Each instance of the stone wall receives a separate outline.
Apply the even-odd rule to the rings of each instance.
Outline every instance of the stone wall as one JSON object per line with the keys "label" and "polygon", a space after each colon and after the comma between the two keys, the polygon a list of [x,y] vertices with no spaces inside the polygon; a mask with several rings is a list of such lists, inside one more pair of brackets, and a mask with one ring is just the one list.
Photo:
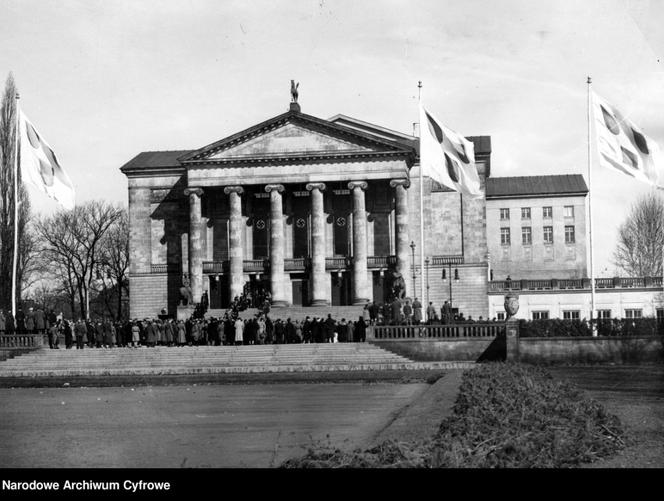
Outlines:
{"label": "stone wall", "polygon": [[491,351],[496,359],[504,358],[504,340],[502,346],[502,353],[500,347],[496,348],[497,338],[460,338],[456,339],[433,340],[429,339],[371,340],[370,343],[416,361],[476,361]]}

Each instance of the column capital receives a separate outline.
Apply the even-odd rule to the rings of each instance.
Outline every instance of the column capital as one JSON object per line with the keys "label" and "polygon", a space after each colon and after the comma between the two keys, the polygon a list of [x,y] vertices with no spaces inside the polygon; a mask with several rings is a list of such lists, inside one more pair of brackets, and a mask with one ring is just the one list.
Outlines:
{"label": "column capital", "polygon": [[281,193],[285,190],[284,185],[280,184],[268,184],[264,188],[267,193],[269,193],[273,191],[278,191],[276,192]]}
{"label": "column capital", "polygon": [[398,186],[402,186],[405,188],[409,188],[410,184],[410,180],[406,178],[401,178],[403,179],[391,179],[390,182],[390,186],[394,188]]}
{"label": "column capital", "polygon": [[365,181],[351,181],[348,183],[348,187],[351,191],[352,190],[357,187],[358,187],[364,191],[368,188],[368,183]]}
{"label": "column capital", "polygon": [[317,190],[323,191],[326,189],[326,185],[323,183],[308,183],[305,188],[309,191],[313,191],[315,189],[319,189]]}
{"label": "column capital", "polygon": [[236,194],[241,195],[245,192],[242,186],[226,186],[228,187],[224,187],[224,192],[227,196],[231,193],[238,193]]}
{"label": "column capital", "polygon": [[184,189],[184,195],[186,196],[195,195],[199,197],[201,197],[203,193],[203,189],[199,187],[189,187]]}

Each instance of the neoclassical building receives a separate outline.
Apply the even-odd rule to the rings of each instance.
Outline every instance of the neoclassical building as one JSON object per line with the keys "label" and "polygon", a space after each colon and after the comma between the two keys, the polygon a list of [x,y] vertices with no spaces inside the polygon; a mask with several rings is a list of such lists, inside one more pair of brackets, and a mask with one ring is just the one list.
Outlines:
{"label": "neoclassical building", "polygon": [[[223,308],[246,288],[270,290],[274,306],[301,305],[345,305],[384,301],[394,272],[403,275],[408,297],[419,296],[424,284],[425,300],[439,305],[452,296],[454,307],[475,317],[488,315],[488,278],[485,199],[470,200],[425,178],[423,195],[424,263],[420,262],[419,160],[417,138],[342,115],[324,119],[302,113],[299,103],[292,102],[287,112],[196,150],[141,152],[120,169],[128,178],[130,231],[130,316],[137,317],[155,316],[163,308],[175,314],[183,279],[188,279],[196,301],[207,291],[211,309]],[[482,188],[490,172],[490,137],[472,137]]]}

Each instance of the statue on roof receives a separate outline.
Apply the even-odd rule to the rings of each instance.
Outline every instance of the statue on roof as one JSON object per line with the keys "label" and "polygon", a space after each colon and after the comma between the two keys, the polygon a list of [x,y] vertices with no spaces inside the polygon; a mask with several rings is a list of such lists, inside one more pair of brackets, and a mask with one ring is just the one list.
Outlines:
{"label": "statue on roof", "polygon": [[298,100],[298,92],[299,82],[296,84],[294,80],[291,80],[291,90],[292,102],[297,104]]}

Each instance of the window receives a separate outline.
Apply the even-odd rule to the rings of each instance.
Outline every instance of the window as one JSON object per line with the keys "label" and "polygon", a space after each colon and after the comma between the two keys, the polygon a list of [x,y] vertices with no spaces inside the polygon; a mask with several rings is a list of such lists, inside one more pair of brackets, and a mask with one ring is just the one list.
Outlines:
{"label": "window", "polygon": [[549,311],[533,311],[532,314],[532,319],[535,320],[540,320],[549,319]]}
{"label": "window", "polygon": [[576,320],[580,319],[580,311],[578,310],[565,310],[567,311],[563,311],[563,319],[570,320]]}
{"label": "window", "polygon": [[510,212],[509,208],[501,208],[500,211],[500,220],[509,220],[510,218]]}
{"label": "window", "polygon": [[642,309],[626,309],[625,312],[625,318],[629,319],[633,319],[642,318]]}
{"label": "window", "polygon": [[565,243],[567,244],[571,244],[575,243],[575,227],[573,226],[565,226]]}
{"label": "window", "polygon": [[567,218],[573,218],[574,216],[574,206],[564,206],[564,217]]}
{"label": "window", "polygon": [[544,219],[548,219],[552,218],[552,207],[550,206],[546,207],[543,207],[543,217]]}
{"label": "window", "polygon": [[531,211],[529,207],[525,207],[521,208],[521,218],[524,219],[530,219],[531,217]]}
{"label": "window", "polygon": [[662,308],[657,308],[656,311],[656,316],[658,323],[660,323],[664,321],[664,309]]}
{"label": "window", "polygon": [[531,245],[532,243],[532,234],[531,227],[522,227],[522,244],[525,245]]}
{"label": "window", "polygon": [[553,242],[553,227],[551,226],[545,226],[543,227],[543,231],[544,243],[547,244],[552,244]]}
{"label": "window", "polygon": [[505,320],[505,312],[497,312],[497,320]]}
{"label": "window", "polygon": [[611,310],[609,309],[605,309],[601,310],[597,310],[597,318],[600,319],[610,319],[611,317]]}
{"label": "window", "polygon": [[510,228],[501,228],[501,245],[510,245]]}

